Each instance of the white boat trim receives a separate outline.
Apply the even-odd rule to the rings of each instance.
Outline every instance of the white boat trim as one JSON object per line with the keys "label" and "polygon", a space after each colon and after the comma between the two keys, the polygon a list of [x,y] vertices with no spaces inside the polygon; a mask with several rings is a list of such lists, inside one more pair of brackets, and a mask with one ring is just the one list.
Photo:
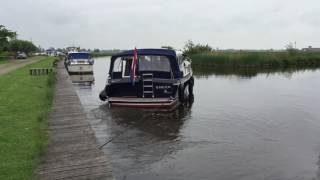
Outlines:
{"label": "white boat trim", "polygon": [[123,97],[109,97],[108,100],[110,102],[121,102],[138,103],[162,103],[173,102],[178,99],[164,98],[139,98]]}

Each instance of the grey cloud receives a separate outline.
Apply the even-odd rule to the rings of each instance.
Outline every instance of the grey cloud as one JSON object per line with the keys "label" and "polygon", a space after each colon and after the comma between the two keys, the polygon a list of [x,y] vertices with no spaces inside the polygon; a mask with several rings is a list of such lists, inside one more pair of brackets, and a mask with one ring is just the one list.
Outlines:
{"label": "grey cloud", "polygon": [[309,45],[320,46],[320,38],[316,35],[320,25],[319,19],[320,5],[319,0],[307,0],[303,1],[293,0],[227,0],[223,1],[219,0],[134,0],[54,0],[5,0],[0,7],[0,22],[13,29],[17,30],[22,38],[32,39],[37,43],[47,47],[52,46],[61,47],[70,45],[74,43],[87,48],[130,48],[134,46],[143,47],[159,47],[163,45],[172,45],[179,48],[183,46],[184,42],[190,39],[200,43],[208,43],[215,47],[228,48],[282,48],[285,42],[298,40],[301,47]]}

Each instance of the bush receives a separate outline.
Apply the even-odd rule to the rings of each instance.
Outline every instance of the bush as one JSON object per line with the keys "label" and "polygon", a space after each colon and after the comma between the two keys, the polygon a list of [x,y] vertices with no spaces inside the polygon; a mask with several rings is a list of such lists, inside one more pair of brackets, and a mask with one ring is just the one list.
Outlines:
{"label": "bush", "polygon": [[18,52],[19,51],[24,52],[28,54],[31,52],[37,51],[38,48],[31,42],[30,41],[20,40],[13,40],[9,42],[9,50],[14,52]]}
{"label": "bush", "polygon": [[187,55],[197,54],[202,53],[209,53],[213,51],[212,46],[211,48],[208,44],[204,45],[199,44],[195,45],[190,39],[189,41],[187,41],[184,47],[183,53]]}

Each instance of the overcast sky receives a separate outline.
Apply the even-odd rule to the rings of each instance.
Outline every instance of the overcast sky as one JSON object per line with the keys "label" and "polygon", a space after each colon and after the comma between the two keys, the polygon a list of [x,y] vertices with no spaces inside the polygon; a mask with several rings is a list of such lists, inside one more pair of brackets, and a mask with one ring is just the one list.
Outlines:
{"label": "overcast sky", "polygon": [[150,47],[160,47],[164,45],[170,45],[181,49],[187,40],[192,40],[196,43],[207,43],[213,47],[223,49],[229,48],[244,49],[277,49],[282,48],[290,42],[296,41],[298,49],[310,45],[320,48],[320,0],[0,0],[0,23],[13,30],[17,31],[21,39],[32,40],[36,44],[46,48],[51,46],[56,47],[64,47],[74,45],[79,45],[84,48],[96,48],[109,49],[113,48],[128,49],[135,46],[139,48]]}

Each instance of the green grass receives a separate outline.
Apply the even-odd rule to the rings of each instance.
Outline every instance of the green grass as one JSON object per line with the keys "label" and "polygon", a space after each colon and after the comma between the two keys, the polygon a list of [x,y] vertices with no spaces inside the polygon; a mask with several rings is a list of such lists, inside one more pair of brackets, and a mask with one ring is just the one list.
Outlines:
{"label": "green grass", "polygon": [[18,180],[27,179],[32,179],[33,171],[39,160],[39,158],[44,151],[47,143],[47,117],[50,110],[53,94],[55,74],[39,76],[30,76],[28,69],[34,67],[52,67],[53,58],[46,58],[38,62],[19,69],[8,74],[0,76],[0,149],[0,179],[14,179]]}
{"label": "green grass", "polygon": [[8,62],[10,57],[5,53],[0,53],[0,64],[3,64]]}
{"label": "green grass", "polygon": [[0,64],[4,64],[9,62],[9,60],[7,59],[1,59],[0,57]]}
{"label": "green grass", "polygon": [[7,52],[0,52],[0,64],[3,64],[9,62],[10,57],[14,56],[13,55],[13,53]]}
{"label": "green grass", "polygon": [[102,57],[111,56],[115,54],[116,53],[108,52],[94,52],[90,54],[94,57]]}
{"label": "green grass", "polygon": [[283,52],[248,52],[244,51],[234,52],[225,52],[216,51],[212,52],[194,54],[190,55],[192,62],[193,66],[203,66],[226,67],[268,67],[266,68],[273,67],[282,67],[295,66],[300,67],[313,66],[320,66],[320,53],[304,52],[297,52],[293,53]]}

